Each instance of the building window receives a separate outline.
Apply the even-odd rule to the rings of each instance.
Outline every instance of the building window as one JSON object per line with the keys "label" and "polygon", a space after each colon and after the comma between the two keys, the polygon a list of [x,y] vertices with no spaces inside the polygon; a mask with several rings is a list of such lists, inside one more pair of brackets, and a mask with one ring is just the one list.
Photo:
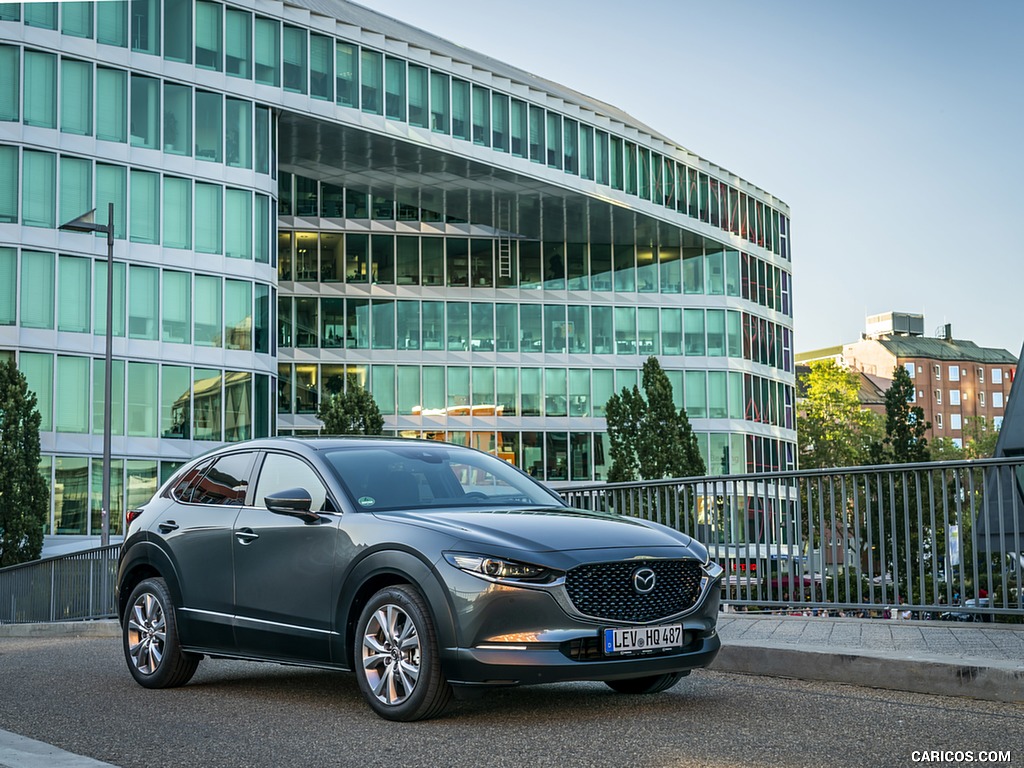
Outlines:
{"label": "building window", "polygon": [[195,238],[195,250],[202,253],[223,254],[223,188],[218,185],[202,183],[196,183],[194,192],[195,212],[194,220],[196,225]]}
{"label": "building window", "polygon": [[163,245],[168,248],[190,249],[192,241],[192,222],[191,179],[164,177],[163,182]]}
{"label": "building window", "polygon": [[962,420],[960,414],[951,414],[950,423],[950,428],[955,431],[962,429]]}
{"label": "building window", "polygon": [[247,79],[251,78],[252,64],[252,14],[244,11],[228,8],[225,13],[225,51],[226,65],[225,70],[228,75]]}
{"label": "building window", "polygon": [[452,136],[459,139],[470,140],[471,118],[471,88],[468,82],[454,78],[451,83],[452,123]]}
{"label": "building window", "polygon": [[191,33],[192,29],[192,0],[164,0],[164,59],[187,63],[191,63],[192,59]]}
{"label": "building window", "polygon": [[222,300],[222,286],[220,277],[201,275],[196,275],[195,279],[194,324],[194,343],[198,346],[222,346],[221,336]]}
{"label": "building window", "polygon": [[372,114],[381,114],[382,110],[381,99],[382,74],[383,58],[380,53],[366,50],[361,50],[361,102],[363,111]]}
{"label": "building window", "polygon": [[249,190],[237,189],[227,189],[225,193],[225,213],[224,252],[227,257],[251,260],[253,256],[253,231],[252,196]]}
{"label": "building window", "polygon": [[389,119],[405,121],[407,112],[406,62],[401,59],[388,56],[385,60],[385,114]]}
{"label": "building window", "polygon": [[1003,379],[1003,373],[1002,369],[996,368],[997,369],[992,369],[991,374],[992,383],[997,384],[1001,384]]}
{"label": "building window", "polygon": [[155,55],[159,55],[160,51],[159,29],[160,23],[160,3],[156,0],[132,0],[131,7],[131,34],[132,50]]}
{"label": "building window", "polygon": [[937,364],[933,366],[934,376],[936,380],[941,380],[941,366]]}
{"label": "building window", "polygon": [[151,149],[158,149],[160,145],[159,129],[161,112],[160,99],[160,81],[153,78],[131,75],[131,118],[130,123],[131,145]]}
{"label": "building window", "polygon": [[935,413],[935,427],[940,430],[943,429],[943,413]]}
{"label": "building window", "polygon": [[128,334],[130,338],[154,340],[158,339],[159,274],[156,268],[131,265],[129,272],[129,283],[130,299],[128,303],[129,311]]}
{"label": "building window", "polygon": [[197,0],[195,8],[196,16],[195,65],[200,68],[222,71],[223,34],[222,30],[223,18],[223,6],[218,3],[207,2],[203,0]]}
{"label": "building window", "polygon": [[330,101],[334,101],[334,39],[311,33],[309,42],[310,76],[310,94],[313,98]]}
{"label": "building window", "polygon": [[253,124],[252,117],[252,103],[248,101],[226,98],[226,117],[225,146],[226,164],[232,167],[252,169]]}
{"label": "building window", "polygon": [[276,87],[280,85],[280,23],[269,18],[257,17],[255,21],[255,44],[254,53],[256,82]]}
{"label": "building window", "polygon": [[909,377],[912,379],[916,377],[916,367],[914,363],[910,362],[911,363],[905,363],[904,367],[907,372]]}
{"label": "building window", "polygon": [[128,2],[102,2],[97,5],[97,42],[122,47],[127,47],[127,18]]}
{"label": "building window", "polygon": [[88,333],[91,329],[90,325],[91,317],[90,303],[91,295],[91,278],[92,264],[90,259],[72,256],[60,255],[58,259],[59,271],[58,282],[58,330],[71,332]]}
{"label": "building window", "polygon": [[153,244],[159,243],[160,183],[160,174],[143,171],[132,170],[130,176],[131,189],[130,200],[130,241]]}
{"label": "building window", "polygon": [[960,381],[960,370],[958,366],[952,365],[949,368],[949,381]]}
{"label": "building window", "polygon": [[1003,392],[994,392],[992,398],[992,408],[1003,408]]}
{"label": "building window", "polygon": [[934,392],[934,400],[937,405],[942,405],[942,390],[937,388]]}
{"label": "building window", "polygon": [[195,149],[195,155],[197,159],[213,162],[221,162],[223,157],[223,118],[224,100],[221,94],[202,91],[197,91],[195,97],[196,102]]}
{"label": "building window", "polygon": [[55,269],[54,254],[50,252],[39,252],[24,250],[21,255],[21,326],[27,328],[50,329],[54,328],[54,285]]}
{"label": "building window", "polygon": [[191,339],[191,276],[188,272],[170,271],[163,271],[162,310],[162,340],[166,342],[179,343],[189,343]]}
{"label": "building window", "polygon": [[306,94],[307,86],[308,61],[307,46],[307,35],[306,30],[296,27],[285,25],[283,29],[283,86],[286,91]]}
{"label": "building window", "polygon": [[961,405],[960,390],[954,389],[949,391],[949,401],[950,405]]}
{"label": "building window", "polygon": [[983,367],[979,366],[977,370],[978,383],[984,383],[985,379],[985,372]]}
{"label": "building window", "polygon": [[[105,260],[94,260],[93,265],[93,315],[92,325],[94,335],[105,335],[106,329],[107,265]],[[112,335],[122,338],[125,334],[125,299],[127,295],[127,271],[125,262],[115,262],[113,272],[113,320]]]}
{"label": "building window", "polygon": [[37,398],[37,409],[41,418],[39,429],[45,432],[53,430],[52,410],[53,380],[53,355],[43,353],[21,352],[19,356],[19,368],[26,378],[28,389],[35,393]]}

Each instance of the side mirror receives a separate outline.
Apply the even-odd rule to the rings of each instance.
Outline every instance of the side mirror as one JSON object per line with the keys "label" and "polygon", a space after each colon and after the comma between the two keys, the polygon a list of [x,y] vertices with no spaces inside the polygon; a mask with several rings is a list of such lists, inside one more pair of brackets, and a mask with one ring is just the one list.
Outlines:
{"label": "side mirror", "polygon": [[293,488],[280,491],[265,497],[264,501],[267,509],[274,513],[298,517],[308,521],[314,521],[319,519],[319,514],[311,511],[312,499],[308,491],[303,488]]}

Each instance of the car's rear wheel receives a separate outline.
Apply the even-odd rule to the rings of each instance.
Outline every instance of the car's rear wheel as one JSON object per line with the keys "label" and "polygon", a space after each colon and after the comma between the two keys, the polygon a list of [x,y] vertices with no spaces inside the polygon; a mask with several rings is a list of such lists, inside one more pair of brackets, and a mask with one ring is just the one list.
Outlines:
{"label": "car's rear wheel", "polygon": [[667,674],[606,681],[606,685],[616,692],[626,694],[652,694],[661,692],[669,689],[678,683],[687,673],[677,672]]}
{"label": "car's rear wheel", "polygon": [[139,583],[131,593],[123,622],[122,632],[124,653],[131,674],[140,685],[149,688],[165,688],[183,685],[193,676],[202,656],[182,651],[179,640],[174,609],[166,583],[162,578],[150,578]]}
{"label": "car's rear wheel", "polygon": [[434,626],[429,609],[420,594],[406,585],[396,585],[377,592],[364,607],[356,628],[355,669],[359,686],[367,702],[376,713],[387,720],[412,721],[434,717],[441,713],[451,700],[452,690],[441,669]]}

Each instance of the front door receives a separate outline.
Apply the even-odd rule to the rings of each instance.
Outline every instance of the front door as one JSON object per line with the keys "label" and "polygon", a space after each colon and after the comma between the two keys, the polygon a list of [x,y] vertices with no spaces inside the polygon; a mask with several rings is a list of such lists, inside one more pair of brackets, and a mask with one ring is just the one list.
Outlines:
{"label": "front door", "polygon": [[234,565],[236,625],[235,633],[240,653],[264,657],[319,662],[330,662],[332,618],[336,601],[335,570],[335,551],[341,516],[337,514],[323,514],[317,522],[266,510],[264,498],[276,492],[299,487],[306,488],[313,500],[312,511],[321,511],[330,506],[325,485],[311,466],[299,457],[282,453],[267,453],[259,473],[253,505],[243,508],[235,521],[232,544]]}

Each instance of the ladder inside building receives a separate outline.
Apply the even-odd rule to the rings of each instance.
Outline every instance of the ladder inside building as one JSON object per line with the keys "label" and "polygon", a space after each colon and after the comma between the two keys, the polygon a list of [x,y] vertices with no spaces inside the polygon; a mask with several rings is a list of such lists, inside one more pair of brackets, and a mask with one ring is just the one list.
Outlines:
{"label": "ladder inside building", "polygon": [[512,275],[511,218],[511,201],[506,199],[499,199],[497,205],[498,253],[498,270],[499,278],[511,279]]}

